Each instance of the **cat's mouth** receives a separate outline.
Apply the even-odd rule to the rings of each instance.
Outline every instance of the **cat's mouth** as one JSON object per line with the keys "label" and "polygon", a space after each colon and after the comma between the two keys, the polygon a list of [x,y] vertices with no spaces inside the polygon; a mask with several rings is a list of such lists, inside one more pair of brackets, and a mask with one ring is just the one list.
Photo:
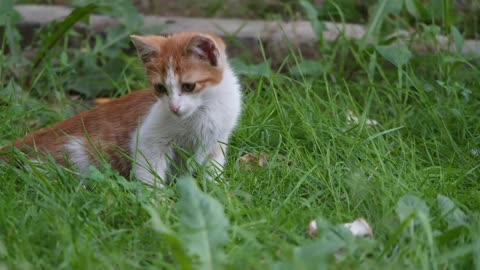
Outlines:
{"label": "cat's mouth", "polygon": [[185,119],[191,116],[192,114],[185,110],[180,110],[174,111],[172,110],[171,112],[174,117],[176,117],[180,119]]}

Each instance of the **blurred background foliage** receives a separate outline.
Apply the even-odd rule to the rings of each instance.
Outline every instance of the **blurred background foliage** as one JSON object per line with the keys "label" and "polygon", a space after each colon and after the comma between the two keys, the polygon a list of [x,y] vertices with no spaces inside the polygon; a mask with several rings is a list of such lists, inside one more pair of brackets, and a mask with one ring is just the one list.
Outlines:
{"label": "blurred background foliage", "polygon": [[[423,72],[424,78],[448,82],[453,74],[471,81],[470,70],[466,72],[462,61],[477,59],[460,54],[466,38],[475,38],[479,35],[480,23],[477,15],[480,10],[480,2],[473,0],[348,0],[327,1],[323,0],[307,1],[278,0],[258,1],[254,0],[232,1],[209,0],[205,1],[101,0],[51,0],[21,1],[3,0],[0,5],[0,31],[3,37],[1,49],[4,53],[1,65],[0,80],[12,89],[26,90],[34,97],[64,102],[65,92],[89,99],[100,96],[119,96],[147,86],[143,71],[128,36],[133,33],[157,33],[162,29],[161,25],[145,27],[142,13],[173,16],[247,18],[288,21],[302,19],[310,21],[318,39],[317,59],[305,59],[297,50],[290,50],[273,68],[296,77],[326,75],[330,77],[372,83],[378,78],[396,81],[401,87],[405,80],[403,70],[411,63],[415,65],[415,70]],[[51,23],[47,26],[36,30],[33,41],[25,43],[14,25],[22,20],[14,8],[15,3],[61,4],[71,5],[75,9],[68,19]],[[245,75],[248,84],[255,83],[255,79],[270,73],[271,56],[254,57],[246,49],[244,54],[231,60],[239,75]],[[325,27],[323,21],[359,23],[366,25],[367,32],[361,40],[350,40],[342,36],[332,43],[325,42],[321,37]],[[77,21],[87,24],[90,14],[102,14],[122,19],[124,23],[110,27],[101,35],[95,35],[72,27]],[[419,41],[427,44],[426,48],[435,52],[438,46],[436,38],[439,34],[447,36],[450,44],[456,44],[457,53],[444,52],[431,55],[418,55],[412,49],[413,42]],[[411,40],[405,41],[396,36],[399,30],[411,33]],[[440,72],[432,69],[440,64],[449,66]]]}
{"label": "blurred background foliage", "polygon": [[[214,17],[257,19],[287,20],[305,18],[300,1],[296,0],[265,0],[261,1],[253,0],[213,0],[199,1],[179,0],[175,1],[163,0],[135,0],[130,1],[141,13],[148,14],[166,16]],[[421,22],[429,24],[434,23],[441,25],[446,22],[455,25],[469,37],[477,38],[480,27],[480,21],[478,17],[480,10],[480,1],[474,0],[390,0],[388,4],[392,6],[406,5],[408,16],[404,13],[392,15],[392,19],[402,18],[406,23]],[[334,1],[320,0],[312,0],[312,4],[319,9],[319,19],[324,20],[332,20],[336,21],[343,17],[346,22],[357,23],[367,23],[376,7],[378,0],[338,0]],[[19,3],[78,5],[88,1],[82,0],[18,0]]]}

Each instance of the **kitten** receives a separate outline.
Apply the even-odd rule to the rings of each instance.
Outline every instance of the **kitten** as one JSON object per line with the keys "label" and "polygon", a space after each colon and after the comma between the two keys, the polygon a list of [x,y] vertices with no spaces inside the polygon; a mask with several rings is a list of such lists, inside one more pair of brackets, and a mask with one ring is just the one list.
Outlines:
{"label": "kitten", "polygon": [[52,155],[59,164],[72,163],[83,173],[87,172],[89,166],[98,164],[99,153],[105,154],[113,168],[117,169],[123,176],[128,177],[132,171],[136,178],[147,184],[159,186],[179,169],[190,169],[186,160],[181,153],[186,152],[191,153],[193,160],[199,164],[220,169],[224,164],[229,137],[237,122],[241,109],[241,90],[236,76],[228,63],[224,42],[216,35],[201,33],[180,33],[169,36],[130,36],[145,67],[149,81],[154,90],[140,90],[100,106],[90,111],[84,112],[51,127],[35,131],[16,141],[15,146],[31,156],[33,149]]}

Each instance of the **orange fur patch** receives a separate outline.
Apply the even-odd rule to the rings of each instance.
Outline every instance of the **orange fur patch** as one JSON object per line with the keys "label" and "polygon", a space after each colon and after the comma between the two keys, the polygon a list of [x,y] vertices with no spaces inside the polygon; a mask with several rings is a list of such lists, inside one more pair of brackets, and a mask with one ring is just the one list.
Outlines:
{"label": "orange fur patch", "polygon": [[[200,61],[187,51],[187,47],[193,37],[200,35],[205,36],[213,40],[220,54],[225,54],[225,45],[221,39],[215,35],[191,32],[185,32],[166,37],[158,36],[154,36],[140,37],[153,46],[156,46],[159,50],[159,54],[154,54],[150,60],[146,63],[147,75],[152,85],[160,82],[165,82],[169,65],[179,77],[180,83],[200,83],[195,91],[198,92],[209,86],[217,84],[223,79],[223,66],[213,66],[204,61]],[[172,62],[170,63],[170,58]]]}
{"label": "orange fur patch", "polygon": [[51,127],[46,128],[30,133],[25,137],[17,140],[14,146],[31,156],[33,155],[33,150],[38,150],[43,153],[47,153],[53,156],[58,163],[64,165],[65,157],[65,145],[71,137],[84,138],[90,142],[87,147],[92,157],[96,157],[99,152],[107,155],[112,167],[120,171],[125,177],[129,176],[131,165],[129,160],[124,157],[124,153],[129,154],[129,145],[131,137],[138,124],[157,100],[157,98],[152,90],[141,90],[111,101],[96,108],[90,111],[84,112]]}

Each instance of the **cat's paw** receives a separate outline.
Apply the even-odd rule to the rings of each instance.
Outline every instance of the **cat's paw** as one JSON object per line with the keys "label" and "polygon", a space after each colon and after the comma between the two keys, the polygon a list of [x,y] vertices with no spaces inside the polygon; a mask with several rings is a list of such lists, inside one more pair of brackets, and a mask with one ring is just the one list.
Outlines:
{"label": "cat's paw", "polygon": [[135,171],[135,178],[141,182],[149,186],[156,188],[163,188],[165,183],[166,182],[162,179],[166,178],[159,175],[160,174],[145,169],[141,167],[137,167]]}

